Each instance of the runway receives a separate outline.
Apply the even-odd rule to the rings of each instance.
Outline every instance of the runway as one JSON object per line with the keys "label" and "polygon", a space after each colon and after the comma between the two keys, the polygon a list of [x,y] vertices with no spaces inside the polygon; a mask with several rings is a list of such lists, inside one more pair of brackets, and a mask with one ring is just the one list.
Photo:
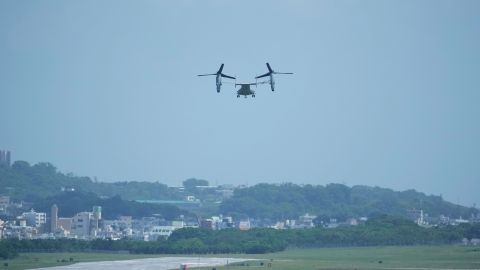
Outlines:
{"label": "runway", "polygon": [[180,264],[187,264],[188,268],[195,267],[200,267],[219,266],[237,262],[246,261],[250,259],[232,258],[224,258],[192,257],[162,257],[160,258],[136,259],[132,260],[106,261],[78,263],[66,266],[61,266],[42,268],[37,268],[43,270],[47,269],[56,270],[92,270],[96,269],[109,270],[161,270],[180,269]]}

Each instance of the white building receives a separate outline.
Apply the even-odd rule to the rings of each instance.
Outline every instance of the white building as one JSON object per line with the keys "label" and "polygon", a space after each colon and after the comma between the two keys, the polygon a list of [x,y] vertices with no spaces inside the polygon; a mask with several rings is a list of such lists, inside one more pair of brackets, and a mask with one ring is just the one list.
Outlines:
{"label": "white building", "polygon": [[315,215],[311,215],[307,213],[304,215],[299,217],[296,227],[301,228],[311,228],[315,227],[314,222],[312,221],[314,221],[316,217]]}
{"label": "white building", "polygon": [[185,227],[185,222],[181,220],[176,220],[172,221],[172,226],[176,229],[180,229]]}
{"label": "white building", "polygon": [[459,218],[454,220],[452,223],[454,225],[464,224],[469,223],[469,220],[464,219],[461,217]]}
{"label": "white building", "polygon": [[93,214],[90,212],[80,212],[75,215],[72,219],[71,234],[75,235],[80,238],[88,238],[90,235],[90,228],[91,222],[93,219]]}
{"label": "white building", "polygon": [[154,240],[160,238],[158,237],[168,238],[173,232],[176,228],[173,226],[153,226],[150,230],[148,234],[149,234],[149,240]]}
{"label": "white building", "polygon": [[80,238],[86,239],[89,238],[95,238],[101,230],[100,228],[100,224],[102,208],[99,206],[93,206],[93,212],[81,212],[76,214],[72,219],[71,231],[70,234],[75,235]]}
{"label": "white building", "polygon": [[46,224],[46,213],[39,212],[35,212],[32,208],[30,212],[24,212],[22,215],[22,217],[26,220],[26,224],[27,226],[36,227],[40,227]]}

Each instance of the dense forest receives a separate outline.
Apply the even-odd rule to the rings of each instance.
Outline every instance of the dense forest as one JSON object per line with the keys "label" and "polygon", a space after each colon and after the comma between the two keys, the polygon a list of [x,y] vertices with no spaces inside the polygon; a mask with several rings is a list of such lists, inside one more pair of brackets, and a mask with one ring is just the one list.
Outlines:
{"label": "dense forest", "polygon": [[297,185],[289,183],[285,184],[259,184],[248,188],[236,189],[233,197],[223,202],[220,207],[220,212],[240,217],[245,216],[256,218],[269,218],[274,220],[283,219],[294,219],[305,213],[309,213],[317,215],[321,221],[333,218],[344,220],[350,217],[373,216],[386,213],[394,215],[407,216],[407,209],[422,209],[431,216],[438,216],[442,214],[451,217],[469,217],[479,211],[474,208],[469,208],[457,205],[444,201],[441,196],[426,195],[412,190],[397,192],[390,189],[376,187],[358,186],[349,187],[341,184],[330,184],[325,186],[317,185]]}
{"label": "dense forest", "polygon": [[298,230],[278,230],[262,228],[245,231],[230,229],[215,231],[216,230],[186,228],[175,231],[167,240],[162,239],[150,242],[127,240],[97,240],[89,241],[69,239],[47,240],[22,240],[10,239],[0,241],[0,257],[9,258],[14,257],[17,252],[46,252],[127,251],[134,253],[157,254],[188,254],[227,253],[263,253],[280,251],[290,247],[296,247],[300,248],[311,247],[367,246],[447,244],[460,243],[463,238],[480,238],[480,224],[466,224],[455,226],[424,228],[402,218],[384,215],[372,219],[362,225],[350,227],[341,227],[334,229],[319,228]]}

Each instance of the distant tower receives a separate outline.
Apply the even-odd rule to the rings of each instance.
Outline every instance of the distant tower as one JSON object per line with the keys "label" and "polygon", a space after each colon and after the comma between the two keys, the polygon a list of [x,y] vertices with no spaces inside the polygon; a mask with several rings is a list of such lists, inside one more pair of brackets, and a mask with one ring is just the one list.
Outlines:
{"label": "distant tower", "polygon": [[10,166],[11,164],[11,153],[10,151],[6,151],[6,162],[7,166]]}
{"label": "distant tower", "polygon": [[93,206],[93,215],[94,219],[100,220],[101,218],[102,207],[100,206]]}
{"label": "distant tower", "polygon": [[5,153],[3,150],[0,150],[0,165],[4,164],[6,162],[6,158]]}
{"label": "distant tower", "polygon": [[0,165],[4,165],[9,166],[11,165],[11,155],[10,151],[4,150],[0,150]]}
{"label": "distant tower", "polygon": [[92,235],[96,235],[97,231],[99,228],[99,223],[101,219],[101,213],[102,209],[101,206],[93,206],[92,216],[93,216],[91,223],[93,232],[90,232],[94,234]]}
{"label": "distant tower", "polygon": [[58,208],[56,204],[53,204],[51,208],[51,232],[54,234],[57,228],[58,220]]}

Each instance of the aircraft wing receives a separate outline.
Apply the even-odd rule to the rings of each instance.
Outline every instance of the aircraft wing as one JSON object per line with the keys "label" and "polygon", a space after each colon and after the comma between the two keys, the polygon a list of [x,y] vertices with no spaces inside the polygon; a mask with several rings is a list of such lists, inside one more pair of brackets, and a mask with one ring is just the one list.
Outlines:
{"label": "aircraft wing", "polygon": [[259,84],[267,84],[271,82],[268,81],[263,81],[255,83],[258,85]]}
{"label": "aircraft wing", "polygon": [[256,77],[255,76],[256,79],[269,76],[270,74],[270,72]]}

